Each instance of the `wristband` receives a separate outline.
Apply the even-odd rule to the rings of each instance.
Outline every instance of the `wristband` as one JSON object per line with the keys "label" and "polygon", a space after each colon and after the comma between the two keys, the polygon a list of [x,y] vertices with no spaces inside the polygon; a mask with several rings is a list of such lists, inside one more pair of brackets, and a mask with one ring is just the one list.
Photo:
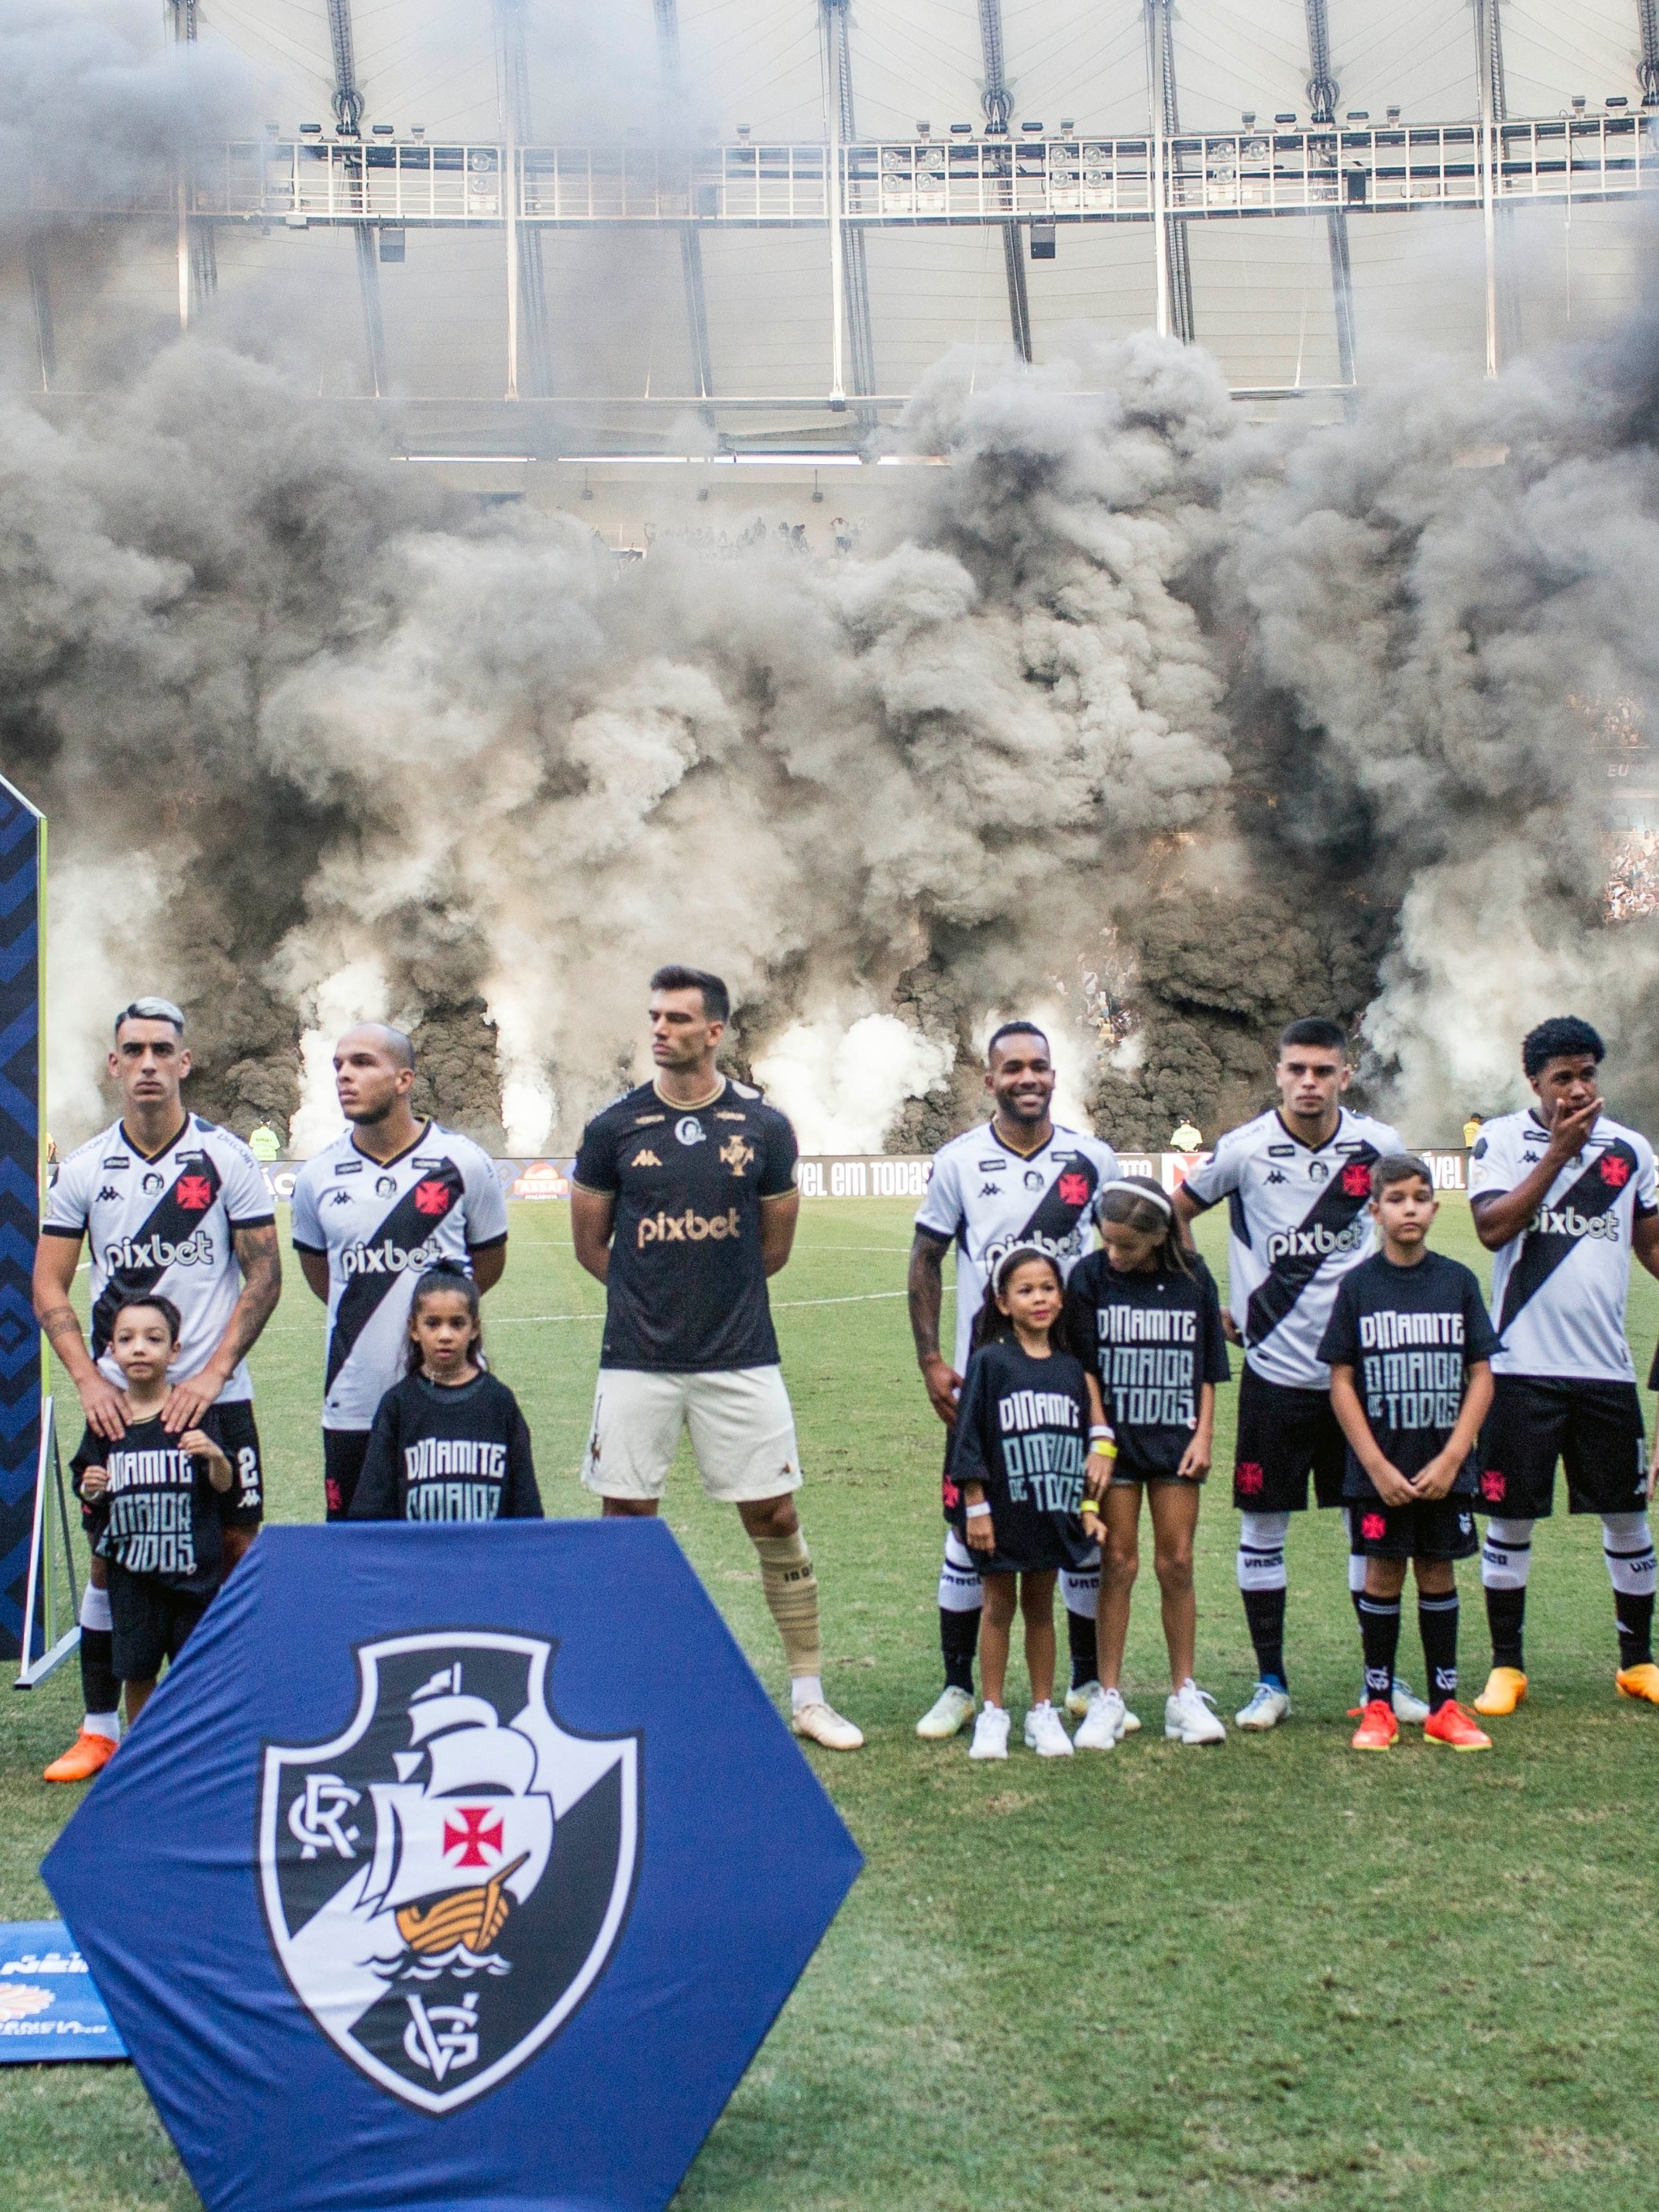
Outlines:
{"label": "wristband", "polygon": [[1109,1439],[1091,1443],[1089,1456],[1099,1455],[1113,1459],[1118,1455],[1118,1448],[1115,1440]]}
{"label": "wristband", "polygon": [[967,1505],[965,1509],[965,1518],[969,1519],[989,1516],[992,1510],[988,1503],[981,1502]]}
{"label": "wristband", "polygon": [[1091,1438],[1113,1437],[1114,1432],[1109,1425],[1103,1424],[1090,1425],[1088,1434]]}

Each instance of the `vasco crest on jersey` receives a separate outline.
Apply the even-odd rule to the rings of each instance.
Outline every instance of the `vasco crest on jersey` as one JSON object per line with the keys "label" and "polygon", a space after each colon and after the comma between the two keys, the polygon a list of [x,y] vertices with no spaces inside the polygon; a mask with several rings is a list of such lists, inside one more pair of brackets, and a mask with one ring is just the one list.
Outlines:
{"label": "vasco crest on jersey", "polygon": [[562,1729],[546,1702],[554,1642],[459,1628],[359,1646],[357,1712],[343,1733],[320,1744],[265,1746],[258,1844],[262,1899],[269,1936],[289,1984],[317,2027],[367,2077],[404,2102],[432,2114],[449,2113],[509,2078],[561,2029],[605,1971],[623,1929],[634,1886],[640,1828],[638,1737],[586,1738]]}

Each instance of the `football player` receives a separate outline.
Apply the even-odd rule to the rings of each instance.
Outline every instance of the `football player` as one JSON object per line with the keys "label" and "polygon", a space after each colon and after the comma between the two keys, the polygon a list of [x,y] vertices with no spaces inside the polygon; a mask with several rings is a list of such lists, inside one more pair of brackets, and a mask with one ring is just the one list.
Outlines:
{"label": "football player", "polygon": [[[117,1016],[107,1072],[122,1095],[122,1115],[64,1161],[48,1196],[33,1267],[33,1300],[40,1324],[77,1390],[89,1432],[112,1443],[120,1440],[131,1413],[122,1374],[110,1353],[110,1317],[119,1300],[142,1293],[163,1295],[180,1314],[181,1332],[167,1368],[168,1390],[159,1419],[169,1435],[197,1429],[210,1407],[217,1408],[216,1432],[237,1478],[236,1523],[223,1531],[227,1571],[252,1540],[263,1504],[263,1474],[246,1358],[281,1297],[281,1267],[273,1205],[258,1161],[237,1136],[187,1111],[180,1093],[191,1066],[182,1012],[167,999],[136,999]],[[45,1771],[52,1783],[89,1779],[113,1753],[119,1734],[106,1561],[94,1556],[81,1607],[80,1658],[86,1711],[77,1741]],[[88,1348],[70,1298],[83,1239],[90,1244],[91,1342]]]}
{"label": "football player", "polygon": [[348,1517],[381,1399],[405,1372],[410,1308],[416,1279],[438,1260],[447,1259],[465,1266],[484,1292],[500,1280],[506,1265],[507,1227],[505,1200],[491,1160],[472,1139],[415,1116],[409,1101],[416,1074],[414,1049],[404,1033],[381,1023],[359,1024],[340,1038],[333,1056],[337,1097],[349,1127],[306,1164],[295,1182],[291,1237],[308,1287],[328,1308],[323,1431],[326,1515],[331,1522]]}
{"label": "football player", "polygon": [[[1257,1684],[1237,1722],[1244,1730],[1269,1730],[1290,1713],[1283,1650],[1287,1585],[1285,1552],[1291,1513],[1305,1510],[1310,1472],[1319,1507],[1342,1507],[1346,1443],[1330,1402],[1330,1370],[1318,1351],[1342,1276],[1370,1256],[1374,1241],[1370,1205],[1374,1163],[1404,1149],[1394,1128],[1340,1103],[1351,1079],[1344,1031],[1333,1020],[1307,1017],[1282,1031],[1275,1074],[1280,1104],[1222,1137],[1211,1159],[1187,1179],[1175,1202],[1186,1224],[1224,1196],[1231,1208],[1230,1291],[1233,1338],[1246,1348],[1238,1407],[1233,1500],[1242,1516],[1237,1572],[1257,1668]],[[1395,1684],[1396,1713],[1421,1723],[1428,1710],[1403,1684]],[[1364,1586],[1365,1560],[1351,1548],[1348,1584],[1356,1606]]]}
{"label": "football player", "polygon": [[591,1437],[582,1475],[608,1517],[656,1516],[682,1429],[688,1428],[706,1495],[734,1505],[759,1558],[763,1593],[788,1658],[793,1732],[837,1752],[860,1748],[863,1734],[828,1704],[823,1690],[817,1585],[793,1497],[804,1478],[770,1312],[766,1281],[788,1262],[799,1212],[794,1133],[789,1121],[750,1086],[721,1075],[715,1059],[730,1014],[729,994],[719,976],[674,963],[652,976],[649,1014],[655,1075],[596,1115],[585,1129],[572,1180],[572,1224],[576,1259],[607,1288],[606,1314]]}
{"label": "football player", "polygon": [[1492,1302],[1501,1346],[1493,1358],[1494,1400],[1480,1440],[1478,1510],[1488,1516],[1480,1564],[1492,1644],[1492,1672],[1474,1706],[1484,1715],[1509,1716],[1527,1696],[1522,1634],[1534,1523],[1552,1513],[1557,1460],[1565,1463],[1570,1511],[1597,1513],[1614,1598],[1620,1662],[1614,1679],[1620,1694],[1659,1704],[1659,1674],[1651,1650],[1656,1560],[1647,1514],[1649,1491],[1641,1407],[1625,1325],[1631,1256],[1659,1277],[1659,1206],[1654,1150],[1645,1137],[1605,1115],[1598,1082],[1604,1043],[1587,1022],[1568,1017],[1543,1022],[1523,1039],[1521,1064],[1537,1100],[1534,1108],[1485,1121],[1472,1152],[1469,1194],[1478,1236],[1493,1255]]}
{"label": "football player", "polygon": [[[1014,1248],[1029,1247],[1048,1253],[1066,1275],[1089,1247],[1097,1194],[1118,1172],[1117,1157],[1109,1143],[1053,1122],[1051,1109],[1056,1079],[1048,1039],[1030,1021],[1012,1021],[997,1029],[988,1047],[985,1086],[995,1104],[991,1119],[945,1144],[934,1157],[927,1193],[917,1213],[908,1276],[908,1309],[917,1357],[930,1402],[948,1431],[952,1430],[975,1320],[998,1261]],[[954,1736],[975,1712],[973,1675],[981,1608],[981,1579],[951,1520],[959,1500],[949,1471],[949,1437],[942,1496],[947,1522],[938,1598],[945,1686],[916,1729],[925,1741]],[[1098,1565],[1062,1574],[1073,1663],[1068,1711],[1085,1715],[1097,1687],[1096,1615]],[[939,1342],[945,1253],[956,1247],[956,1311],[952,1360],[944,1358]]]}

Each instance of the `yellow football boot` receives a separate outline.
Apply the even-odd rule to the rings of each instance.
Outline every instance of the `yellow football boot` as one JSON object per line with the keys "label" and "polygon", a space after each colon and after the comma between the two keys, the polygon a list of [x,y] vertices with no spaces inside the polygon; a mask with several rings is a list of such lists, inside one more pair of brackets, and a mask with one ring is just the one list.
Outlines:
{"label": "yellow football boot", "polygon": [[1659,1705],[1659,1665],[1648,1661],[1631,1668],[1620,1669],[1615,1675],[1616,1688],[1621,1696]]}
{"label": "yellow football boot", "polygon": [[1474,1710],[1482,1715],[1499,1717],[1511,1715],[1528,1697],[1528,1678],[1520,1669],[1504,1666],[1492,1668],[1482,1693],[1474,1700]]}

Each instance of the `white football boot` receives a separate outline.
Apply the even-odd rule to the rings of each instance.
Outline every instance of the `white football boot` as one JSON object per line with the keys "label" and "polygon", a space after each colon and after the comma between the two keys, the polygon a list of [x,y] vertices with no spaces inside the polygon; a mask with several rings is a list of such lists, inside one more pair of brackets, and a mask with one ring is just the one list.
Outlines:
{"label": "white football boot", "polygon": [[791,1724],[794,1734],[812,1740],[826,1749],[846,1753],[862,1747],[865,1741],[862,1731],[823,1701],[817,1700],[793,1709]]}
{"label": "white football boot", "polygon": [[1068,1692],[1065,1703],[1065,1711],[1073,1717],[1080,1719],[1086,1716],[1092,1704],[1100,1692],[1100,1685],[1097,1680],[1092,1679],[1086,1682],[1074,1686]]}
{"label": "white football boot", "polygon": [[1291,1713],[1291,1702],[1287,1692],[1264,1682],[1257,1681],[1249,1704],[1235,1716],[1237,1726],[1246,1731],[1264,1732],[1277,1727]]}
{"label": "white football boot", "polygon": [[916,1724],[915,1734],[924,1741],[945,1741],[955,1736],[973,1716],[976,1708],[973,1696],[953,1685],[946,1686],[931,1708]]}
{"label": "white football boot", "polygon": [[1428,1719],[1430,1709],[1426,1703],[1417,1696],[1402,1679],[1395,1675],[1393,1692],[1393,1709],[1396,1718],[1400,1723],[1420,1726]]}
{"label": "white football boot", "polygon": [[1073,1749],[1109,1751],[1115,1747],[1125,1732],[1126,1709],[1119,1689],[1099,1689],[1073,1741]]}

